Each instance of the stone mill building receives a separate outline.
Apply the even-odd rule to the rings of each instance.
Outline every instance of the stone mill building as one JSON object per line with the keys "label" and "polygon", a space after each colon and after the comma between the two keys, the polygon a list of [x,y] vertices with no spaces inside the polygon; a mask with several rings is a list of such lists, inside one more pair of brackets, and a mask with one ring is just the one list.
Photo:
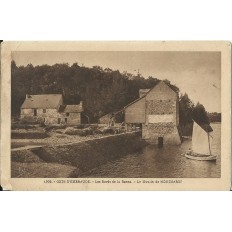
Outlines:
{"label": "stone mill building", "polygon": [[141,89],[139,92],[140,95],[139,98],[125,107],[125,124],[128,131],[131,128],[140,126],[142,129],[142,138],[146,140],[151,143],[158,144],[159,146],[163,146],[163,144],[170,144],[177,145],[181,144],[181,134],[179,124],[179,102],[178,93],[177,93],[163,81],[159,81],[152,89]]}

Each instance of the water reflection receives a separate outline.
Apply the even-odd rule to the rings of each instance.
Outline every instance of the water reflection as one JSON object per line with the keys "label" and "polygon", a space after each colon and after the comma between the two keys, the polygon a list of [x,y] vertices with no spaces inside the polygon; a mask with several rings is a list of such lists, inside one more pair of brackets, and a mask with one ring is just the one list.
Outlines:
{"label": "water reflection", "polygon": [[192,178],[196,177],[200,178],[213,178],[220,177],[220,162],[221,164],[220,153],[221,146],[220,139],[220,132],[221,124],[212,124],[214,131],[214,138],[212,148],[212,153],[217,155],[218,157],[216,162],[208,161],[201,161],[191,160],[186,158],[181,154],[188,150],[191,146],[191,140],[186,140],[179,146],[165,146],[161,149],[154,145],[150,145],[146,147],[140,152],[133,154],[129,154],[117,160],[112,161],[105,164],[101,166],[82,174],[81,177],[122,178]]}

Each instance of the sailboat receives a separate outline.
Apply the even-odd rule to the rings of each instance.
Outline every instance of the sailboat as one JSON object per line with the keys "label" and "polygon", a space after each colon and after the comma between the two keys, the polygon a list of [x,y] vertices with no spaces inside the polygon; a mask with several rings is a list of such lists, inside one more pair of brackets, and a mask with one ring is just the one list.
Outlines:
{"label": "sailboat", "polygon": [[186,158],[203,161],[207,161],[216,160],[216,155],[213,155],[211,150],[212,146],[212,142],[213,138],[212,133],[213,130],[212,129],[209,125],[200,125],[194,121],[193,125],[192,140],[192,150],[189,150],[185,155]]}

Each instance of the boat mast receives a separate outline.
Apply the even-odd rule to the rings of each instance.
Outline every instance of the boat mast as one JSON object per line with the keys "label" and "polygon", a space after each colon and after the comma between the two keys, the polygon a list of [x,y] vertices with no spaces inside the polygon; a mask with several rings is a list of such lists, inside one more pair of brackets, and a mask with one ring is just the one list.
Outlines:
{"label": "boat mast", "polygon": [[211,156],[211,154],[210,141],[209,136],[209,132],[207,132],[208,138],[209,150]]}

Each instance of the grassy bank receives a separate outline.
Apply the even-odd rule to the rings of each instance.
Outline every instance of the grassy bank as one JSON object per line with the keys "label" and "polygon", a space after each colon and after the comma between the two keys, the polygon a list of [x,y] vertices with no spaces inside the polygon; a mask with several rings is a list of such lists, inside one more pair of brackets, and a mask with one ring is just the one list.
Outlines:
{"label": "grassy bank", "polygon": [[57,125],[52,125],[44,127],[33,125],[18,125],[14,124],[11,133],[11,147],[14,148],[26,146],[31,145],[54,145],[72,143],[83,141],[90,140],[107,136],[111,134],[115,134],[124,133],[124,130],[118,126],[111,128],[107,128],[106,125],[92,124],[84,125],[82,124],[77,126]]}

